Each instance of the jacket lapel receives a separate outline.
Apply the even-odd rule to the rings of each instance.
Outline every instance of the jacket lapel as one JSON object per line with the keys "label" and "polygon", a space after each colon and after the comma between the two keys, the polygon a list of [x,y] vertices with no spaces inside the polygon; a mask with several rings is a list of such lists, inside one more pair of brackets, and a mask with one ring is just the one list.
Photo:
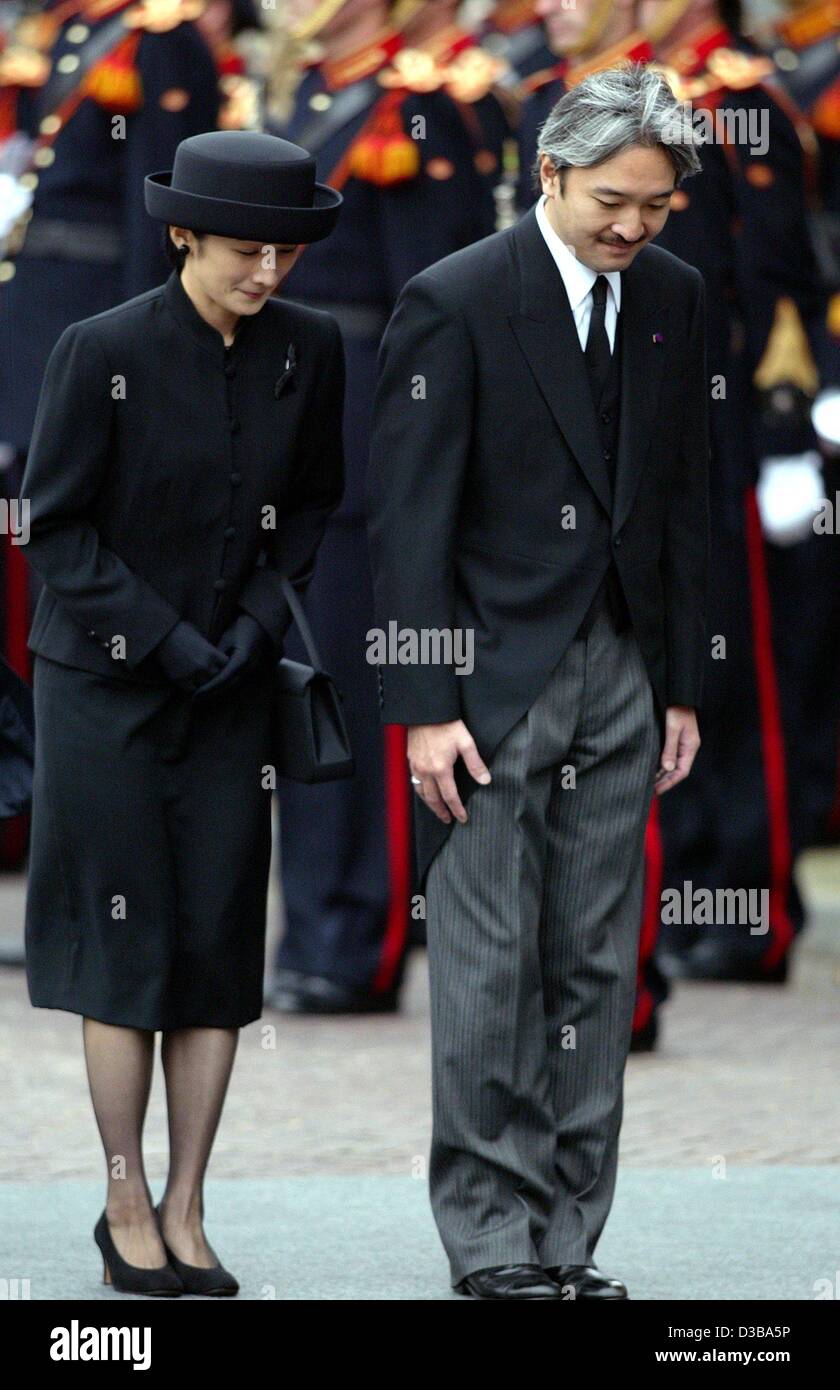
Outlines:
{"label": "jacket lapel", "polygon": [[631,510],[653,434],[653,428],[662,382],[668,328],[664,303],[654,291],[650,277],[645,272],[645,252],[644,248],[622,276],[622,301],[620,313],[623,321],[621,403],[616,472],[616,493],[612,514],[612,535],[620,530]]}
{"label": "jacket lapel", "polygon": [[511,326],[546,403],[559,429],[608,515],[612,509],[610,479],[602,454],[599,429],[592,397],[588,374],[573,315],[560,273],[545,242],[533,209],[514,227],[514,244],[519,264],[520,286],[520,312],[510,316]]}
{"label": "jacket lapel", "polygon": [[607,514],[612,516],[613,535],[621,528],[632,506],[649,443],[661,385],[665,346],[653,338],[663,327],[663,309],[652,294],[639,257],[622,276],[622,396],[616,476],[616,497],[612,498],[609,475],[603,458],[600,432],[583,353],[562,278],[547,247],[532,209],[513,229],[514,251],[519,264],[520,312],[510,316],[511,327],[556,424]]}

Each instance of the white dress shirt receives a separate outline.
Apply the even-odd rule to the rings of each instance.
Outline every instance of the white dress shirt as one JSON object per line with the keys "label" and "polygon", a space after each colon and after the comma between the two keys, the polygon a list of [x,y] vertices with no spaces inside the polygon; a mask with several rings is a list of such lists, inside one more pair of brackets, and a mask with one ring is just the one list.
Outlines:
{"label": "white dress shirt", "polygon": [[[546,194],[539,199],[536,208],[537,221],[543,236],[562,277],[578,331],[581,347],[585,349],[593,304],[592,289],[599,273],[581,262],[566,245],[552,227],[545,209]],[[614,348],[617,317],[621,301],[621,273],[617,271],[603,272],[608,283],[605,316],[605,324],[612,352]]]}

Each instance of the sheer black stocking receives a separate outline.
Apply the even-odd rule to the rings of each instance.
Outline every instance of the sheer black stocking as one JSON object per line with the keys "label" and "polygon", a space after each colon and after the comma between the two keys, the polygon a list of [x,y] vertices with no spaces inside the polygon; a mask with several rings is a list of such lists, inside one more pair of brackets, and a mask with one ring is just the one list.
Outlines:
{"label": "sheer black stocking", "polygon": [[153,1269],[167,1262],[160,1231],[175,1254],[186,1263],[210,1268],[218,1261],[203,1234],[203,1181],[232,1070],[239,1033],[237,1029],[191,1028],[162,1033],[161,1053],[166,1087],[170,1146],[170,1164],[166,1187],[160,1206],[161,1225],[159,1229],[143,1164],[142,1135],[152,1080],[154,1060],[154,1032],[117,1026],[86,1018],[83,1022],[84,1050],[92,1102],[104,1150],[108,1175],[106,1214],[117,1251],[132,1265]]}
{"label": "sheer black stocking", "polygon": [[152,1079],[154,1055],[154,1032],[112,1025],[83,1018],[83,1039],[88,1079],[94,1111],[104,1150],[108,1177],[106,1213],[113,1240],[119,1252],[130,1264],[145,1268],[158,1268],[167,1261],[152,1207],[151,1196],[143,1165],[142,1133]]}
{"label": "sheer black stocking", "polygon": [[203,1233],[203,1180],[219,1121],[231,1073],[239,1034],[239,1029],[187,1028],[163,1033],[161,1049],[166,1084],[170,1147],[170,1164],[165,1192],[160,1204],[162,1230],[167,1242],[177,1257],[186,1263],[209,1268],[218,1262]]}

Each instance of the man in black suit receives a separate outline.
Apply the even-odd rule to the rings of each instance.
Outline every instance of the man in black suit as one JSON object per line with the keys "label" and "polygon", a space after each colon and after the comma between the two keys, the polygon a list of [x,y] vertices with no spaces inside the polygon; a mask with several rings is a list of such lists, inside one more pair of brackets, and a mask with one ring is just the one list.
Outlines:
{"label": "man in black suit", "polygon": [[[417,835],[421,884],[425,884],[432,1004],[434,1126],[430,1170],[431,1201],[456,1289],[491,1298],[627,1298],[625,1285],[598,1272],[591,1260],[612,1201],[634,993],[643,868],[643,836],[651,800],[687,776],[698,746],[708,555],[708,444],[704,290],[701,274],[650,242],[664,224],[676,184],[699,168],[692,130],[660,75],[637,65],[598,72],[563,96],[540,133],[541,201],[518,224],[426,269],[405,287],[383,341],[369,480],[369,525],[378,625],[399,637],[389,665],[378,659],[382,720],[408,726],[408,759],[418,797]],[[466,638],[475,655],[471,675],[446,660]],[[409,634],[420,653],[438,649],[427,663],[414,662]]]}

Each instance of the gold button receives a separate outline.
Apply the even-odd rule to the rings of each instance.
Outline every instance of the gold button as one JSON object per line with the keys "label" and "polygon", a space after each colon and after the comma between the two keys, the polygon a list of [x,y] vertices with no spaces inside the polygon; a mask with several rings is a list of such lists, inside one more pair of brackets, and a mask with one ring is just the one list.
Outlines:
{"label": "gold button", "polygon": [[38,175],[33,171],[29,171],[20,177],[19,182],[21,186],[29,190],[33,190],[37,187],[39,180]]}
{"label": "gold button", "polygon": [[15,266],[13,262],[9,261],[0,262],[0,283],[5,283],[11,280],[15,273]]}
{"label": "gold button", "polygon": [[59,59],[56,65],[57,70],[62,73],[69,73],[73,72],[79,67],[80,59],[77,55],[71,54],[66,54]]}
{"label": "gold button", "polygon": [[316,93],[310,99],[309,104],[310,108],[316,111],[325,111],[329,109],[332,104],[332,97],[326,93]]}
{"label": "gold button", "polygon": [[159,105],[165,110],[171,112],[178,112],[186,108],[190,100],[190,94],[185,88],[172,87],[163,92],[159,100]]}
{"label": "gold button", "polygon": [[799,59],[795,52],[788,48],[779,48],[773,55],[777,66],[784,71],[794,71],[799,65]]}
{"label": "gold button", "polygon": [[77,23],[70,26],[66,33],[67,41],[74,44],[81,44],[88,38],[90,31],[88,27],[81,23]]}
{"label": "gold button", "polygon": [[55,154],[54,150],[48,147],[44,147],[37,150],[33,158],[36,165],[41,168],[49,167],[55,161]]}
{"label": "gold button", "polygon": [[47,116],[40,122],[39,129],[43,134],[48,135],[54,134],[61,128],[62,122],[58,115],[53,114]]}
{"label": "gold button", "polygon": [[488,149],[481,149],[474,156],[474,164],[478,172],[485,175],[493,173],[496,169],[498,165],[498,159],[494,152]]}
{"label": "gold button", "polygon": [[748,182],[755,187],[762,188],[770,186],[775,180],[775,172],[770,166],[764,163],[749,161],[745,167],[745,176]]}

